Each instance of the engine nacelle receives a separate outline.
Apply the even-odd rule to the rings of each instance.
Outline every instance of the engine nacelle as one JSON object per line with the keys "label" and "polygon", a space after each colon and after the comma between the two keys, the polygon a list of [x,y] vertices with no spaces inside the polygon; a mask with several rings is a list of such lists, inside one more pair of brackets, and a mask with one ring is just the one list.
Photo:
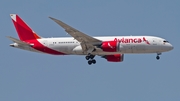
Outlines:
{"label": "engine nacelle", "polygon": [[108,60],[106,61],[113,62],[122,62],[124,59],[124,54],[116,54],[112,55],[107,55],[102,57],[106,59]]}
{"label": "engine nacelle", "polygon": [[116,52],[121,51],[122,47],[119,42],[115,41],[105,41],[107,42],[103,42],[101,46],[101,49],[106,52]]}

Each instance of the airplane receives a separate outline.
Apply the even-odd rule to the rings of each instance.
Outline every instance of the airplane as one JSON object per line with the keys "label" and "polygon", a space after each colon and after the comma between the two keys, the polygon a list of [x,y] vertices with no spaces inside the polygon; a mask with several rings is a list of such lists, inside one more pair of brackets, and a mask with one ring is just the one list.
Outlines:
{"label": "airplane", "polygon": [[86,34],[76,29],[57,19],[50,17],[49,18],[55,22],[63,28],[71,37],[66,37],[48,38],[44,38],[40,36],[31,29],[17,14],[10,14],[16,30],[19,37],[19,39],[17,39],[9,36],[7,37],[15,43],[10,44],[10,46],[17,48],[34,52],[50,54],[55,55],[84,55],[86,60],[87,60],[89,65],[94,64],[97,62],[94,58],[96,55],[106,59],[109,62],[122,62],[124,59],[124,54],[126,54],[155,53],[157,54],[156,59],[159,60],[162,53],[165,52],[169,51],[173,49],[173,46],[165,39],[159,37],[151,36],[109,36],[93,37]]}

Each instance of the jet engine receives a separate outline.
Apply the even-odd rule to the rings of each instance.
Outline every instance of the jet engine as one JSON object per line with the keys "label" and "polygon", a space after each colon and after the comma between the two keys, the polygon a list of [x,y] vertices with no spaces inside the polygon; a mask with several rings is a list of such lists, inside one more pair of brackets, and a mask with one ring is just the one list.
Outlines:
{"label": "jet engine", "polygon": [[102,42],[101,46],[100,47],[103,51],[108,52],[116,52],[121,51],[122,47],[119,42],[115,41],[105,41],[107,42]]}
{"label": "jet engine", "polygon": [[115,54],[113,55],[109,55],[101,56],[104,58],[108,61],[111,62],[122,62],[124,59],[124,54]]}

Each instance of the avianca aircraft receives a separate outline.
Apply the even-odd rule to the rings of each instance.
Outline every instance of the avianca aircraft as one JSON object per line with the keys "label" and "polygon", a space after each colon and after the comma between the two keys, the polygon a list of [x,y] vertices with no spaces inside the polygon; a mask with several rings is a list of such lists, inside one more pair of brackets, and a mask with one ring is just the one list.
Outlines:
{"label": "avianca aircraft", "polygon": [[168,41],[164,39],[159,37],[149,36],[110,36],[96,37],[92,37],[68,25],[61,21],[51,17],[50,18],[63,28],[68,34],[72,36],[72,37],[49,38],[45,38],[41,37],[32,30],[18,15],[14,14],[10,14],[11,17],[19,37],[19,39],[18,39],[11,37],[7,37],[15,43],[11,44],[10,45],[10,46],[18,48],[25,50],[36,52],[49,54],[56,55],[85,55],[85,59],[88,60],[88,65],[95,64],[96,62],[95,58],[94,60],[95,55],[101,56],[103,58],[107,59],[107,61],[112,62],[122,62],[124,58],[124,54],[129,53],[156,53],[157,55],[156,59],[160,59],[159,54],[160,56],[162,52],[166,52],[169,51],[173,49],[173,47]]}

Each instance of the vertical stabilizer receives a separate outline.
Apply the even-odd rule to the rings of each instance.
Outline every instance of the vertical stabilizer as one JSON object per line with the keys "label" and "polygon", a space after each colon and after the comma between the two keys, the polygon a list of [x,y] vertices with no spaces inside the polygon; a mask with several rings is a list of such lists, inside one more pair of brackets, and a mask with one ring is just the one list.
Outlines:
{"label": "vertical stabilizer", "polygon": [[11,17],[17,32],[20,39],[21,40],[23,41],[35,39],[40,39],[41,37],[34,32],[20,17],[16,14],[10,14]]}

